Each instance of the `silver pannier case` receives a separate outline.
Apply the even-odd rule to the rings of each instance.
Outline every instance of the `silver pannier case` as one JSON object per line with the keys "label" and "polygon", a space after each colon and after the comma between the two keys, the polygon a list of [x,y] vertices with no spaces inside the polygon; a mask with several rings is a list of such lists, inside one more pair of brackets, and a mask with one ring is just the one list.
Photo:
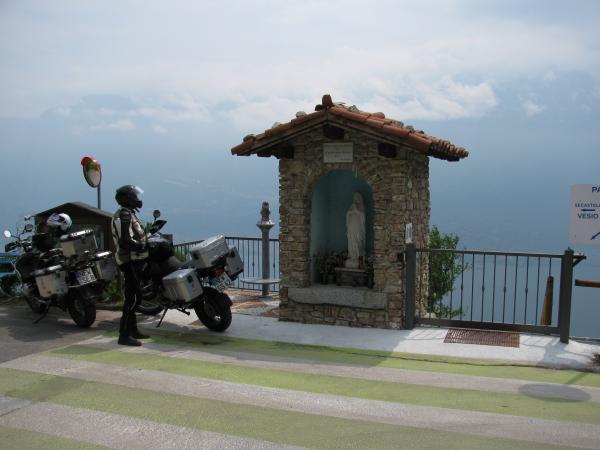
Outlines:
{"label": "silver pannier case", "polygon": [[82,230],[61,236],[60,243],[64,257],[70,257],[80,255],[87,251],[90,252],[95,253],[98,248],[94,234],[92,230]]}
{"label": "silver pannier case", "polygon": [[211,237],[196,245],[190,249],[191,262],[195,268],[202,269],[208,268],[214,265],[219,258],[226,256],[229,252],[229,248],[223,235],[220,235]]}
{"label": "silver pannier case", "polygon": [[201,295],[203,291],[201,284],[195,272],[195,269],[189,268],[191,269],[180,269],[162,278],[162,283],[165,290],[165,296],[171,300],[176,300],[189,301]]}
{"label": "silver pannier case", "polygon": [[95,254],[92,260],[94,264],[93,269],[97,278],[102,280],[109,281],[115,278],[117,274],[117,267],[115,262],[110,251],[106,251]]}
{"label": "silver pannier case", "polygon": [[232,247],[229,255],[226,259],[226,265],[225,269],[228,275],[233,278],[240,274],[244,269],[244,264],[239,254],[237,247]]}
{"label": "silver pannier case", "polygon": [[54,295],[65,295],[68,291],[68,286],[66,280],[67,274],[62,265],[57,265],[35,271],[32,274],[35,278],[38,289],[41,297],[46,298],[52,297]]}

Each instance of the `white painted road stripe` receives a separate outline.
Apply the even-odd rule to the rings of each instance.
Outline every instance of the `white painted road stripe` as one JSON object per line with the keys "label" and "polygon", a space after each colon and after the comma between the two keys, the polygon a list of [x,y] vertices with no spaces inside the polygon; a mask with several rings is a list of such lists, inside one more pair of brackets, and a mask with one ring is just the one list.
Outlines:
{"label": "white painted road stripe", "polygon": [[129,450],[190,449],[212,449],[216,450],[231,449],[275,450],[282,449],[289,450],[301,448],[246,438],[244,438],[171,425],[114,414],[44,402],[34,403],[0,396],[0,409],[5,405],[12,405],[11,411],[0,416],[0,425],[12,428],[44,433],[60,437],[108,447],[115,449]]}
{"label": "white painted road stripe", "polygon": [[541,419],[526,417],[403,404],[338,396],[317,394],[212,380],[142,369],[137,369],[37,355],[32,355],[2,363],[0,367],[4,367],[109,384],[115,384],[132,388],[143,388],[159,392],[297,412],[351,419],[492,437],[506,438],[560,445],[597,449],[600,441],[600,426],[590,424]]}
{"label": "white painted road stripe", "polygon": [[380,367],[369,367],[318,361],[304,361],[292,358],[279,358],[274,356],[212,350],[208,351],[186,347],[148,342],[142,347],[126,347],[118,345],[116,339],[108,336],[98,336],[82,342],[77,345],[88,345],[98,348],[127,352],[151,354],[191,360],[210,362],[263,369],[362,379],[374,381],[383,381],[457,389],[464,389],[520,395],[542,398],[555,398],[573,401],[583,401],[600,402],[600,388],[580,386],[567,386],[559,384],[455,374],[420,371]]}

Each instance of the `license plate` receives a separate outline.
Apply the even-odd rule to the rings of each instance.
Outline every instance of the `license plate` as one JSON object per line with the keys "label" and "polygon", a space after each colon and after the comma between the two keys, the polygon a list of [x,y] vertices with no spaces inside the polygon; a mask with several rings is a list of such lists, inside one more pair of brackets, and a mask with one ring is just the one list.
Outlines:
{"label": "license plate", "polygon": [[91,268],[87,268],[80,271],[75,272],[75,276],[77,281],[79,285],[83,285],[91,283],[96,281],[96,278]]}
{"label": "license plate", "polygon": [[224,272],[220,277],[216,277],[211,280],[211,285],[216,289],[221,292],[222,292],[229,287],[232,283],[232,281],[228,275]]}

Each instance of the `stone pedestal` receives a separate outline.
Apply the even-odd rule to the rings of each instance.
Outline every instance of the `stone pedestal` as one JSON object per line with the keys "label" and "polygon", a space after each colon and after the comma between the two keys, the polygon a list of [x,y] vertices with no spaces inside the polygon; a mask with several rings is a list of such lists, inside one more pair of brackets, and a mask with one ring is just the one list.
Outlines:
{"label": "stone pedestal", "polygon": [[351,286],[356,287],[363,286],[367,286],[368,275],[366,271],[362,269],[346,268],[347,267],[342,268],[340,267],[334,269],[336,273],[336,284],[340,286]]}

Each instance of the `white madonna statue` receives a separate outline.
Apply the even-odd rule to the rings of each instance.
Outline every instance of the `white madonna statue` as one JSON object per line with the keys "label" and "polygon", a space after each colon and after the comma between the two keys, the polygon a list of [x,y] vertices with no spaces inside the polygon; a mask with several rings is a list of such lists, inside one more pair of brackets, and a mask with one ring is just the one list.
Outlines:
{"label": "white madonna statue", "polygon": [[348,258],[345,262],[345,267],[354,269],[359,268],[359,257],[365,257],[365,244],[366,240],[365,225],[365,214],[364,201],[362,196],[359,192],[355,192],[353,198],[353,202],[346,214],[346,225],[348,248]]}

